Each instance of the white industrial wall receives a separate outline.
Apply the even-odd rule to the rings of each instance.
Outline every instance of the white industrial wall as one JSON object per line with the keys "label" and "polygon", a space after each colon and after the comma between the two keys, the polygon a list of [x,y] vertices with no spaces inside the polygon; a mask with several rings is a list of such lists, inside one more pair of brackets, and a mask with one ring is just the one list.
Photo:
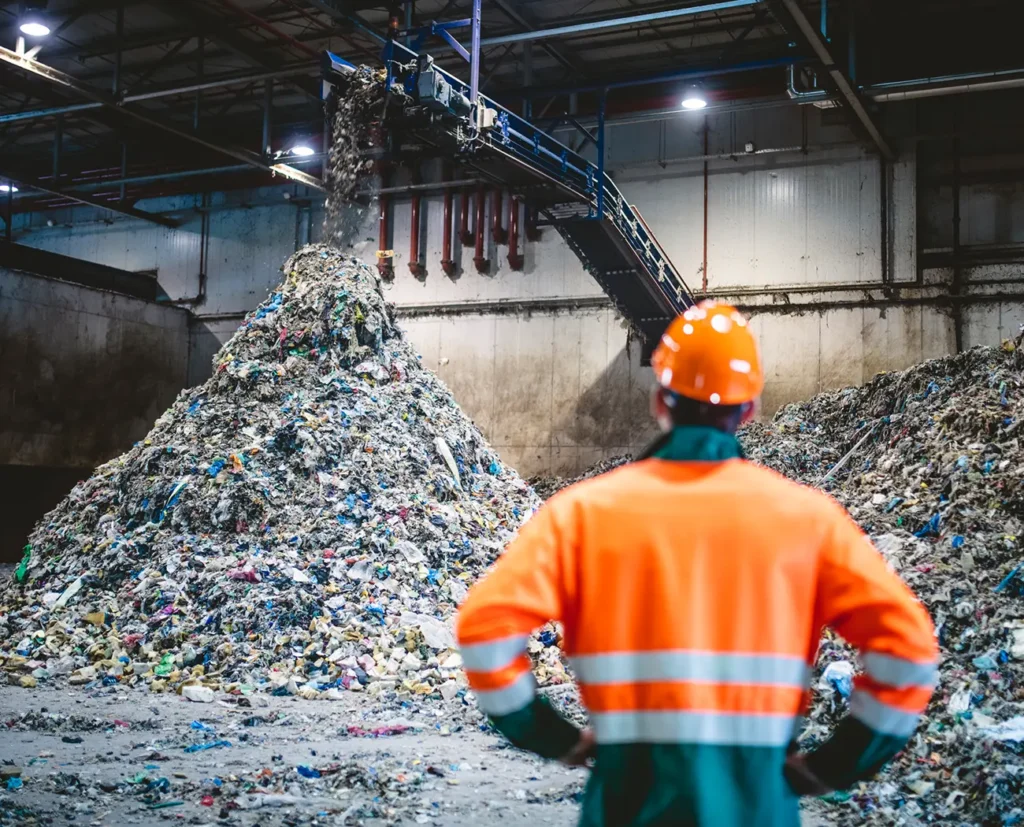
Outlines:
{"label": "white industrial wall", "polygon": [[[705,165],[695,155],[737,154],[708,162],[708,291],[746,305],[753,314],[768,373],[764,412],[824,389],[865,381],[878,371],[900,368],[956,349],[949,311],[932,301],[940,288],[917,284],[917,200],[914,152],[906,149],[893,170],[888,219],[890,285],[882,286],[881,173],[878,159],[861,149],[843,125],[827,125],[818,110],[805,107],[707,116],[693,114],[614,126],[608,131],[608,164],[623,191],[638,207],[693,289],[702,288]],[[525,244],[525,270],[515,273],[487,235],[491,272],[476,273],[470,251],[454,245],[459,272],[451,279],[440,271],[442,199],[423,198],[425,277],[408,272],[409,203],[398,199],[393,211],[394,280],[386,289],[405,317],[404,325],[429,366],[437,370],[498,449],[524,473],[576,471],[602,457],[637,448],[651,435],[646,409],[648,374],[620,319],[600,301],[601,291],[552,228],[537,243]],[[238,324],[228,316],[253,308],[276,281],[280,264],[302,242],[322,237],[322,211],[287,207],[279,189],[244,196],[257,204],[272,199],[281,205],[211,212],[207,258],[208,298],[197,314],[216,317],[194,325],[192,382],[203,377],[214,349]],[[131,270],[157,269],[161,285],[173,297],[193,295],[197,290],[201,242],[199,218],[174,231],[127,221],[91,225],[86,208],[55,217],[56,227],[43,228],[44,216],[31,216],[22,242]],[[994,344],[1017,328],[1019,301],[970,305],[964,316],[964,342]],[[368,261],[375,261],[376,227],[368,224],[355,248]],[[805,146],[807,150],[746,155],[747,141],[759,151]],[[971,233],[982,233],[987,214],[979,207]],[[541,298],[562,303],[558,310],[535,308]],[[242,198],[231,194],[214,196],[214,206]]]}

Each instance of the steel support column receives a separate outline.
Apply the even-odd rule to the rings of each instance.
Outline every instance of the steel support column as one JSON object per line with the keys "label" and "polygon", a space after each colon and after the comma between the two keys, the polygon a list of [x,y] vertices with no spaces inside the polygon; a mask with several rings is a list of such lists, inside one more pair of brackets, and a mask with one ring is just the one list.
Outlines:
{"label": "steel support column", "polygon": [[271,125],[273,99],[273,80],[268,80],[265,85],[264,96],[261,153],[265,158],[269,158],[272,154],[271,141],[272,123]]}
{"label": "steel support column", "polygon": [[[532,42],[526,41],[523,45],[523,84],[525,88],[530,88],[533,84],[533,47]],[[532,100],[528,98],[524,98],[522,106],[522,113],[524,118],[528,119],[532,119]]]}
{"label": "steel support column", "polygon": [[[205,71],[204,61],[205,55],[205,39],[201,34],[198,38],[197,49],[197,79],[202,83]],[[200,119],[202,99],[202,89],[197,89],[195,93],[193,124],[193,130],[198,132],[200,127]]]}
{"label": "steel support column", "polygon": [[14,182],[8,178],[6,183],[7,189],[6,193],[5,230],[5,241],[9,243],[13,243],[13,200]]}
{"label": "steel support column", "polygon": [[962,352],[964,347],[963,330],[963,313],[960,301],[962,290],[962,274],[963,270],[961,240],[961,160],[960,139],[955,137],[952,142],[952,249],[953,259],[951,293],[953,300],[953,316],[956,353]]}
{"label": "steel support column", "polygon": [[875,121],[852,83],[836,63],[827,44],[820,33],[807,17],[797,0],[767,0],[774,14],[791,35],[805,42],[821,63],[839,93],[844,106],[852,112],[886,161],[891,162],[896,159],[896,155]]}
{"label": "steel support column", "polygon": [[52,171],[52,180],[55,185],[59,183],[63,140],[64,120],[63,115],[59,115],[56,121],[53,148]]}
{"label": "steel support column", "polygon": [[126,191],[127,185],[122,181],[127,177],[128,159],[128,150],[127,143],[122,140],[121,147],[121,157],[120,172],[122,180],[119,190],[119,200],[123,205],[126,200]]}
{"label": "steel support column", "polygon": [[597,180],[597,219],[602,220],[604,216],[604,188],[605,166],[605,124],[606,104],[607,94],[603,90],[600,95],[598,107],[597,142],[597,165],[598,169]]}
{"label": "steel support column", "polygon": [[112,83],[112,93],[116,99],[121,91],[121,79],[123,63],[123,52],[124,28],[125,10],[123,1],[118,4],[116,15],[116,33],[117,47],[115,56],[114,73]]}
{"label": "steel support column", "polygon": [[470,75],[470,100],[475,105],[478,99],[479,86],[481,40],[481,0],[473,0],[472,22],[471,26]]}

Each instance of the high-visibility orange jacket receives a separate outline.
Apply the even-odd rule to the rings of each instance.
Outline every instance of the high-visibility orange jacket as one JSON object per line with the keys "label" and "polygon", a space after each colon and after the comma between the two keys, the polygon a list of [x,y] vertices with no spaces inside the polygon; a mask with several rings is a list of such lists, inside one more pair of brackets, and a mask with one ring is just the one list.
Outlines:
{"label": "high-visibility orange jacket", "polygon": [[816,774],[835,788],[871,775],[906,743],[929,699],[936,674],[937,648],[928,613],[835,500],[736,457],[740,453],[731,436],[704,428],[678,429],[660,454],[569,488],[552,498],[525,526],[489,574],[472,589],[460,612],[457,630],[468,678],[481,707],[514,742],[552,758],[566,754],[578,733],[538,698],[525,647],[529,633],[551,619],[563,623],[564,644],[598,743],[597,759],[584,800],[583,825],[735,825],[798,825],[796,797],[783,779],[783,764],[809,700],[809,679],[824,626],[832,627],[859,650],[862,667],[842,731],[808,760]]}

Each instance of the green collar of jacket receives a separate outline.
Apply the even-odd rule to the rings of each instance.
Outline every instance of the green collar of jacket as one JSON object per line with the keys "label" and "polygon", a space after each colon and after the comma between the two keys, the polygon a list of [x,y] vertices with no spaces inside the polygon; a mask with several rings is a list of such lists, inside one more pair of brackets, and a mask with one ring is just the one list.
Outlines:
{"label": "green collar of jacket", "polygon": [[704,461],[715,462],[744,457],[743,451],[735,435],[711,427],[701,426],[677,426],[671,431],[664,434],[649,447],[640,458],[643,459],[652,457],[660,459],[678,461]]}

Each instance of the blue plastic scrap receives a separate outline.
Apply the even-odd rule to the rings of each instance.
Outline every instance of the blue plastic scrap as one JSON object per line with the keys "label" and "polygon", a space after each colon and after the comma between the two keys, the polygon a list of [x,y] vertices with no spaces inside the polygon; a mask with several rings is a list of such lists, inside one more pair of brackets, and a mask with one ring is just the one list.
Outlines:
{"label": "blue plastic scrap", "polygon": [[231,747],[233,745],[228,741],[222,739],[205,743],[195,744],[184,749],[184,753],[194,753],[219,748]]}
{"label": "blue plastic scrap", "polygon": [[995,587],[994,592],[1001,592],[1007,589],[1021,571],[1023,564],[1018,564],[1015,568],[1011,570],[1009,574]]}
{"label": "blue plastic scrap", "polygon": [[941,513],[936,513],[923,527],[914,533],[914,537],[923,538],[930,535],[937,535],[939,532],[939,528],[941,520]]}

